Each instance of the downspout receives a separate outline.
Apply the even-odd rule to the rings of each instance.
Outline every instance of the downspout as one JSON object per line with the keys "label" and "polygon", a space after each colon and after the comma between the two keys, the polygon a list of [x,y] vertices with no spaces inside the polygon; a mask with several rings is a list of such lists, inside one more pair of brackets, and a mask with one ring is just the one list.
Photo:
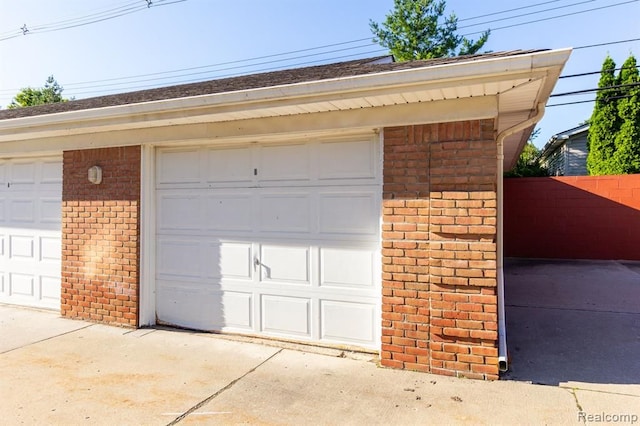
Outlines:
{"label": "downspout", "polygon": [[509,136],[525,129],[539,122],[545,111],[545,103],[538,103],[535,116],[502,131],[497,137],[497,271],[498,333],[498,363],[500,372],[506,372],[508,369],[508,359],[506,337],[505,305],[504,294],[504,271],[503,267],[504,261],[503,239],[504,220],[503,183],[504,163],[504,140]]}

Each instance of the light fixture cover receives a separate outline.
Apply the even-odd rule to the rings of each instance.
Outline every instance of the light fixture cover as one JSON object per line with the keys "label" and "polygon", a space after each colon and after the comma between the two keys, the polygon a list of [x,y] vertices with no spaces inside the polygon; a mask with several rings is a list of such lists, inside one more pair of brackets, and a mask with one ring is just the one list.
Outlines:
{"label": "light fixture cover", "polygon": [[100,184],[102,180],[102,171],[101,167],[96,165],[97,166],[93,166],[88,169],[88,181],[94,184]]}

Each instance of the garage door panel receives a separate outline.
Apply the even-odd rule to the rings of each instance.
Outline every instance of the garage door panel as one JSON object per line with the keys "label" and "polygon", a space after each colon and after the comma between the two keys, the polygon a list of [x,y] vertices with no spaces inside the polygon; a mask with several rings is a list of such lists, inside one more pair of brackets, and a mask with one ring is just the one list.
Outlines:
{"label": "garage door panel", "polygon": [[199,330],[214,330],[224,322],[221,308],[221,293],[212,291],[206,292],[198,286],[193,287],[180,282],[170,281],[159,281],[157,290],[158,294],[156,310],[159,318],[162,322]]}
{"label": "garage door panel", "polygon": [[31,185],[35,184],[36,180],[36,163],[33,161],[17,161],[12,164],[10,176],[10,181],[12,185]]}
{"label": "garage door panel", "polygon": [[158,152],[157,165],[157,180],[158,184],[172,184],[197,183],[201,182],[200,151],[197,148],[185,150],[166,150]]}
{"label": "garage door panel", "polygon": [[234,232],[250,232],[253,228],[253,198],[251,192],[243,192],[245,193],[208,195],[205,202],[206,210],[206,229],[211,231]]}
{"label": "garage door panel", "polygon": [[274,182],[277,181],[301,180],[306,181],[311,178],[310,165],[309,144],[296,144],[294,145],[268,146],[262,146],[259,150],[259,156],[257,170],[258,181]]}
{"label": "garage door panel", "polygon": [[320,180],[346,179],[374,179],[376,175],[377,161],[375,146],[371,141],[367,141],[351,142],[325,142],[318,145],[316,161],[320,166],[318,169],[318,176]]}
{"label": "garage door panel", "polygon": [[356,342],[369,346],[375,343],[377,330],[380,325],[376,319],[376,306],[372,304],[351,303],[339,301],[325,300],[320,300],[321,322],[321,338],[329,341]]}
{"label": "garage door panel", "polygon": [[275,233],[307,233],[311,231],[310,215],[311,207],[311,197],[306,194],[280,194],[266,193],[259,196],[259,206],[258,211],[260,219],[260,231]]}
{"label": "garage door panel", "polygon": [[273,295],[263,295],[261,299],[262,327],[261,331],[269,333],[284,335],[293,335],[301,337],[311,337],[310,317],[311,315],[311,300],[304,298],[289,297]]}
{"label": "garage door panel", "polygon": [[163,231],[168,230],[198,230],[202,228],[201,219],[202,214],[201,201],[199,195],[187,194],[179,195],[171,193],[161,193],[158,197],[158,207],[159,209],[158,222],[159,229]]}
{"label": "garage door panel", "polygon": [[223,243],[209,244],[206,261],[208,271],[207,276],[211,278],[251,280],[253,267],[252,246],[250,243]]}
{"label": "garage door panel", "polygon": [[373,288],[375,281],[373,277],[374,273],[374,261],[375,253],[369,249],[331,248],[320,248],[320,286],[332,287],[355,288],[359,289],[366,288]]}
{"label": "garage door panel", "polygon": [[310,284],[310,247],[262,245],[260,251],[260,278],[261,282],[275,282],[301,284]]}
{"label": "garage door panel", "polygon": [[16,273],[9,273],[9,291],[10,295],[15,296],[26,296],[30,298],[35,298],[36,294],[35,295],[34,277],[33,275]]}
{"label": "garage door panel", "polygon": [[61,224],[62,215],[61,214],[61,200],[58,198],[43,198],[38,201],[40,223],[57,224]]}
{"label": "garage door panel", "polygon": [[40,295],[43,302],[49,304],[56,304],[60,301],[61,285],[60,278],[54,277],[40,276]]}
{"label": "garage door panel", "polygon": [[157,271],[160,276],[172,276],[198,278],[202,277],[200,255],[202,252],[201,244],[197,241],[159,239],[158,244]]}
{"label": "garage door panel", "polygon": [[34,238],[30,236],[11,235],[9,241],[9,257],[12,259],[20,259],[18,260],[30,259],[28,260],[34,259]]}
{"label": "garage door panel", "polygon": [[377,201],[373,192],[366,193],[360,192],[345,192],[343,193],[333,192],[319,194],[320,234],[335,234],[368,235],[373,238],[377,238],[379,226],[379,219],[377,215],[372,215],[371,211],[376,211]]}
{"label": "garage door panel", "polygon": [[42,163],[40,183],[46,187],[62,184],[62,163],[58,161],[45,161]]}
{"label": "garage door panel", "polygon": [[13,199],[9,201],[9,221],[14,222],[33,223],[35,216],[35,202],[31,199]]}
{"label": "garage door panel", "polygon": [[222,303],[221,310],[223,313],[223,323],[221,324],[224,328],[231,329],[239,329],[249,331],[253,330],[253,295],[250,293],[237,292],[231,291],[225,291],[222,296]]}
{"label": "garage door panel", "polygon": [[40,255],[39,260],[43,262],[51,262],[58,263],[61,259],[61,239],[54,237],[40,237],[39,240]]}
{"label": "garage door panel", "polygon": [[207,181],[214,183],[239,182],[251,182],[253,178],[253,172],[251,152],[247,146],[241,148],[219,149],[211,149],[207,150],[208,167],[207,168]]}

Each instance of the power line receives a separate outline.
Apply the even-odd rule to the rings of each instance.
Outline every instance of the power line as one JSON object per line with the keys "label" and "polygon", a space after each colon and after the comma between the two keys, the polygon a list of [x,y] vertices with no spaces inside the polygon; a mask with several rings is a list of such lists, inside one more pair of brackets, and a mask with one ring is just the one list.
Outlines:
{"label": "power line", "polygon": [[589,45],[576,47],[575,46],[574,50],[586,49],[589,48],[605,46],[607,45],[621,43],[637,41],[640,41],[640,38],[634,38],[636,39],[621,40],[621,41],[606,43],[602,43]]}
{"label": "power line", "polygon": [[637,68],[640,67],[640,65],[636,65],[635,67],[622,67],[604,70],[601,70],[588,72],[573,74],[560,76],[559,79],[570,78],[580,77],[585,76],[600,74],[603,72],[615,71],[619,71],[625,69]]}
{"label": "power line", "polygon": [[[608,42],[590,46],[584,46],[584,48],[589,47],[593,47],[603,45],[608,45],[619,44],[639,40],[639,39],[634,39],[632,40],[624,40]],[[219,64],[209,65],[205,67],[214,67],[219,65],[232,64],[250,60],[244,60],[242,61],[232,61]],[[253,72],[260,72],[271,71],[275,69],[279,69],[279,67],[272,67],[256,70]],[[372,53],[376,54],[386,52],[385,48],[378,50],[367,52],[362,52],[359,54]],[[191,79],[189,80],[182,80],[175,82],[175,84],[188,83],[202,80]],[[216,78],[221,78],[238,75],[241,73],[232,73],[234,74],[216,75]],[[95,91],[85,91],[73,93],[77,94],[95,93]],[[285,53],[274,55],[268,55],[260,58],[268,58],[280,55],[285,55]],[[256,65],[257,64],[252,64],[233,68],[243,68]],[[99,83],[105,81],[111,81],[116,79],[89,82],[92,83]],[[342,57],[333,57],[324,60],[334,60],[339,59]],[[183,70],[199,69],[203,67],[191,67]],[[314,49],[318,49],[323,47],[315,47],[317,48],[305,49],[301,51],[308,51]],[[177,76],[166,77],[168,78],[179,78],[185,75],[179,75]],[[306,55],[309,56],[317,56],[328,52],[322,52],[314,55]],[[292,66],[304,65],[309,63],[297,63]],[[284,61],[293,59],[297,59],[300,57],[282,59]],[[117,84],[118,85],[133,83],[130,81]],[[135,88],[136,86],[131,87],[125,87],[121,90],[126,90],[131,88]],[[334,46],[341,45],[348,42],[332,44]],[[138,87],[143,88],[153,87],[152,85]],[[150,80],[141,80],[137,82],[143,83]],[[181,70],[169,71],[172,73],[183,71]],[[90,89],[90,87],[84,87],[81,89]],[[348,50],[349,49],[340,49],[337,51]],[[148,75],[139,75],[138,77],[143,77]],[[148,74],[151,75],[156,75],[160,73]],[[315,61],[313,63],[323,62],[321,61]],[[119,78],[119,79],[130,78],[130,77]],[[268,61],[272,63],[278,61]],[[571,76],[567,76],[566,78],[573,77]],[[162,72],[166,74],[170,72]]]}
{"label": "power line", "polygon": [[597,0],[584,0],[579,2],[561,6],[526,13],[492,20],[474,24],[470,24],[465,26],[457,27],[458,30],[475,26],[485,25],[486,24],[508,20],[542,13],[555,10],[563,9],[596,1]]}
{"label": "power line", "polygon": [[613,85],[602,87],[573,91],[554,94],[551,94],[550,97],[572,96],[575,95],[590,93],[607,90],[610,90],[631,87],[635,87],[640,86],[640,82],[635,83],[629,83],[617,85]]}
{"label": "power line", "polygon": [[[577,101],[562,103],[547,105],[546,104],[546,108],[552,107],[563,106],[573,105],[577,104],[590,103],[596,102],[596,99],[591,99],[589,100]],[[623,96],[619,96],[611,97],[604,99],[604,103],[605,102],[612,100],[621,99],[625,99],[633,97],[635,95],[625,95]]]}
{"label": "power line", "polygon": [[23,35],[29,35],[63,30],[87,25],[117,18],[147,9],[151,7],[158,7],[165,6],[186,1],[187,0],[157,0],[154,2],[149,2],[145,0],[137,0],[134,2],[129,2],[122,6],[83,16],[64,20],[52,23],[29,26],[25,24],[18,30],[11,31],[0,34],[0,41],[11,39]]}
{"label": "power line", "polygon": [[[378,54],[382,52],[386,52],[386,49],[380,49],[376,50],[363,52],[357,54],[347,55],[329,58],[330,61],[354,58],[355,57],[359,57],[363,55]],[[119,92],[132,89],[135,90],[141,90],[149,88],[154,88],[165,87],[167,86],[159,86],[155,84],[140,86],[138,85],[134,86],[107,90],[107,92]],[[316,64],[326,63],[328,59],[322,59],[320,60],[303,62],[294,64],[296,66],[308,66]],[[170,86],[198,82],[202,82],[202,79],[190,79],[188,80],[181,80],[170,83]],[[282,67],[271,67],[254,70],[252,71],[256,73],[273,71],[282,69]],[[231,73],[229,74],[217,75],[216,78],[224,78],[245,75],[245,73]],[[92,93],[96,93],[95,89],[90,91],[78,92],[70,92],[73,95]],[[99,90],[100,94],[105,92]]]}
{"label": "power line", "polygon": [[[109,84],[109,86],[121,86],[126,84],[173,79],[196,75],[206,74],[233,69],[249,68],[270,63],[285,62],[313,56],[318,56],[330,53],[367,47],[372,44],[353,46],[343,49],[339,49],[306,55],[302,55],[285,58],[275,61],[269,61],[257,63],[248,63],[258,60],[280,57],[311,51],[324,49],[330,47],[346,45],[373,39],[370,37],[360,39],[286,52],[252,58],[201,66],[122,77],[65,84],[68,90],[70,86],[85,86],[96,83],[121,81],[118,83]],[[470,18],[466,18],[467,20],[504,13],[515,10],[542,5],[559,1],[555,0],[535,4],[530,6],[491,13]],[[636,41],[640,39],[631,39],[577,47],[573,50]],[[193,73],[174,75],[168,75],[209,68],[218,68],[225,65],[231,65],[246,63],[249,64]],[[633,0],[625,2],[583,11],[581,13],[620,5],[635,2],[639,0]],[[121,87],[118,91],[155,86],[153,85]],[[346,57],[351,57],[368,53],[376,53],[387,52],[381,49],[368,52],[362,52]],[[197,81],[202,81],[202,79],[185,80],[175,81],[171,84],[187,83]],[[144,77],[154,77],[166,74],[166,77],[153,78],[130,81],[123,81]],[[270,71],[274,69],[280,69],[279,66],[258,70],[251,70],[250,72]],[[313,61],[312,63],[335,60],[346,56],[326,58],[322,61]],[[14,92],[18,89],[0,89],[0,93],[9,93]],[[89,91],[85,90],[74,94],[83,94],[100,92],[100,90]],[[286,65],[292,67],[308,64],[310,62],[304,62]],[[243,74],[241,73],[221,75],[215,75],[216,78]],[[91,87],[77,87],[77,89],[91,89]],[[131,4],[127,2],[127,6],[119,6],[126,7]],[[168,0],[156,0],[160,2]],[[143,9],[147,7],[145,2]],[[102,83],[99,87],[105,87]],[[116,9],[108,9],[112,11]]]}
{"label": "power line", "polygon": [[[495,31],[515,27],[535,23],[546,21],[579,14],[610,8],[619,6],[639,1],[640,0],[629,0],[624,2],[618,3],[612,5],[602,6],[601,7],[583,10],[561,15],[554,16],[531,21],[523,22],[515,24],[494,28],[491,29],[491,31]],[[463,37],[483,33],[483,31],[477,31],[469,33],[463,35]]]}
{"label": "power line", "polygon": [[497,12],[488,13],[486,14],[468,18],[458,19],[458,22],[462,22],[465,21],[478,19],[490,16],[493,16],[510,12],[520,10],[536,7],[542,5],[553,3],[556,3],[563,0],[550,0],[552,1],[547,1],[531,5],[505,10]]}

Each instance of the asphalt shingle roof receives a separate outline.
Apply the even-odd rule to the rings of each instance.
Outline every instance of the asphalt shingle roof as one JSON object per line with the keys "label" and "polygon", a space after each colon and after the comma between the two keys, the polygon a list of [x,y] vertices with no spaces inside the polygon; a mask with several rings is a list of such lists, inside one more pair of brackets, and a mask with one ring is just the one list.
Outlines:
{"label": "asphalt shingle roof", "polygon": [[158,88],[76,100],[65,102],[13,109],[0,110],[0,120],[43,115],[63,112],[84,110],[154,101],[261,88],[371,74],[397,70],[426,67],[494,58],[522,55],[537,52],[541,50],[518,50],[510,51],[406,62],[392,62],[382,63],[387,56],[383,56],[322,65],[276,71]]}

